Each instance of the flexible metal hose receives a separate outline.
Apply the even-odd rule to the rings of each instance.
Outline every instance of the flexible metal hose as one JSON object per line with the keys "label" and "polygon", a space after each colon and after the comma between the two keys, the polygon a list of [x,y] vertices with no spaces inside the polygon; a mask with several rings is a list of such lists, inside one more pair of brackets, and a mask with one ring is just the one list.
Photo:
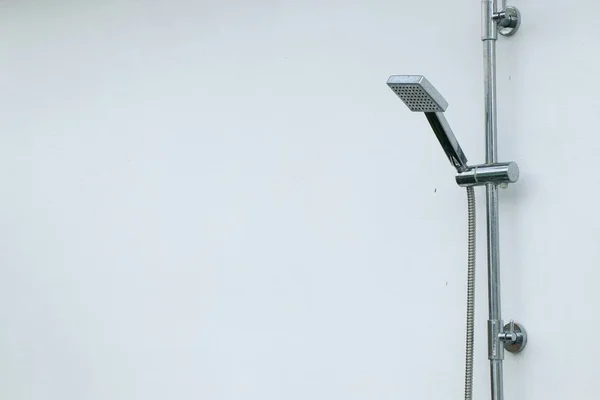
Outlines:
{"label": "flexible metal hose", "polygon": [[473,382],[474,324],[475,298],[475,270],[476,248],[476,211],[474,187],[467,187],[468,213],[468,266],[467,289],[467,306],[466,329],[466,355],[465,378],[465,400],[472,400],[472,395]]}

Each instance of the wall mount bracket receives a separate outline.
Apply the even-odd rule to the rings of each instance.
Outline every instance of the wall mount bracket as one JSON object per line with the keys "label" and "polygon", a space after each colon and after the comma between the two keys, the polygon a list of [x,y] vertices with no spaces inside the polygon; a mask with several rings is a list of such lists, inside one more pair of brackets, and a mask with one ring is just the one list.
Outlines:
{"label": "wall mount bracket", "polygon": [[503,332],[500,333],[498,339],[502,342],[504,347],[506,351],[513,353],[518,353],[522,351],[525,347],[527,343],[527,334],[525,329],[522,325],[511,320],[512,321],[504,326]]}
{"label": "wall mount bracket", "polygon": [[519,29],[521,22],[521,15],[519,11],[516,7],[512,6],[506,6],[505,10],[495,13],[492,18],[497,24],[497,30],[501,35],[506,36],[511,36],[515,34]]}

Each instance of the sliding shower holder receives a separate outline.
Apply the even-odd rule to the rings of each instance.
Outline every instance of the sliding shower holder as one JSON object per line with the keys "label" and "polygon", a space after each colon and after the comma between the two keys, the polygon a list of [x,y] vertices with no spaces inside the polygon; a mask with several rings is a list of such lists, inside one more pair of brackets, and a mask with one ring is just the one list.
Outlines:
{"label": "sliding shower holder", "polygon": [[519,176],[519,170],[518,165],[514,162],[508,162],[506,163],[502,163],[486,164],[467,167],[467,169],[457,174],[456,179],[457,184],[462,187],[481,186],[488,184],[496,184],[504,186],[510,183],[517,183]]}

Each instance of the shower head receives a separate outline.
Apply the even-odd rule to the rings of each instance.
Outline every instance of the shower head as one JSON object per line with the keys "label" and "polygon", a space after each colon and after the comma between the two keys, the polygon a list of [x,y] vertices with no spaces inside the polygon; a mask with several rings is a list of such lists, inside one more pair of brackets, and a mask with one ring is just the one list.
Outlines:
{"label": "shower head", "polygon": [[388,80],[387,84],[409,108],[412,112],[443,112],[448,108],[448,103],[443,97],[429,82],[425,77],[418,75],[392,75]]}
{"label": "shower head", "polygon": [[464,172],[467,168],[467,159],[453,133],[443,113],[449,105],[441,94],[429,83],[426,78],[420,75],[391,75],[387,82],[388,85],[406,105],[411,111],[424,113],[437,138],[447,155],[452,165],[456,168],[458,172]]}

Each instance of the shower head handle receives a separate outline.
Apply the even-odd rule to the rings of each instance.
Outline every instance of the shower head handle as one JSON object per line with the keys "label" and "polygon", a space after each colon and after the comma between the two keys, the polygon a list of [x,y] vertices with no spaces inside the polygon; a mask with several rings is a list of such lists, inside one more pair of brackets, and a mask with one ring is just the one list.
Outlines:
{"label": "shower head handle", "polygon": [[405,104],[411,111],[424,113],[437,138],[451,163],[457,170],[460,173],[467,169],[467,159],[451,129],[443,113],[447,109],[448,103],[444,98],[424,76],[420,75],[393,75],[388,78],[387,84]]}
{"label": "shower head handle", "polygon": [[467,159],[464,153],[452,131],[443,113],[441,112],[425,112],[426,117],[440,144],[445,152],[450,162],[456,169],[460,173],[464,171],[468,168]]}

